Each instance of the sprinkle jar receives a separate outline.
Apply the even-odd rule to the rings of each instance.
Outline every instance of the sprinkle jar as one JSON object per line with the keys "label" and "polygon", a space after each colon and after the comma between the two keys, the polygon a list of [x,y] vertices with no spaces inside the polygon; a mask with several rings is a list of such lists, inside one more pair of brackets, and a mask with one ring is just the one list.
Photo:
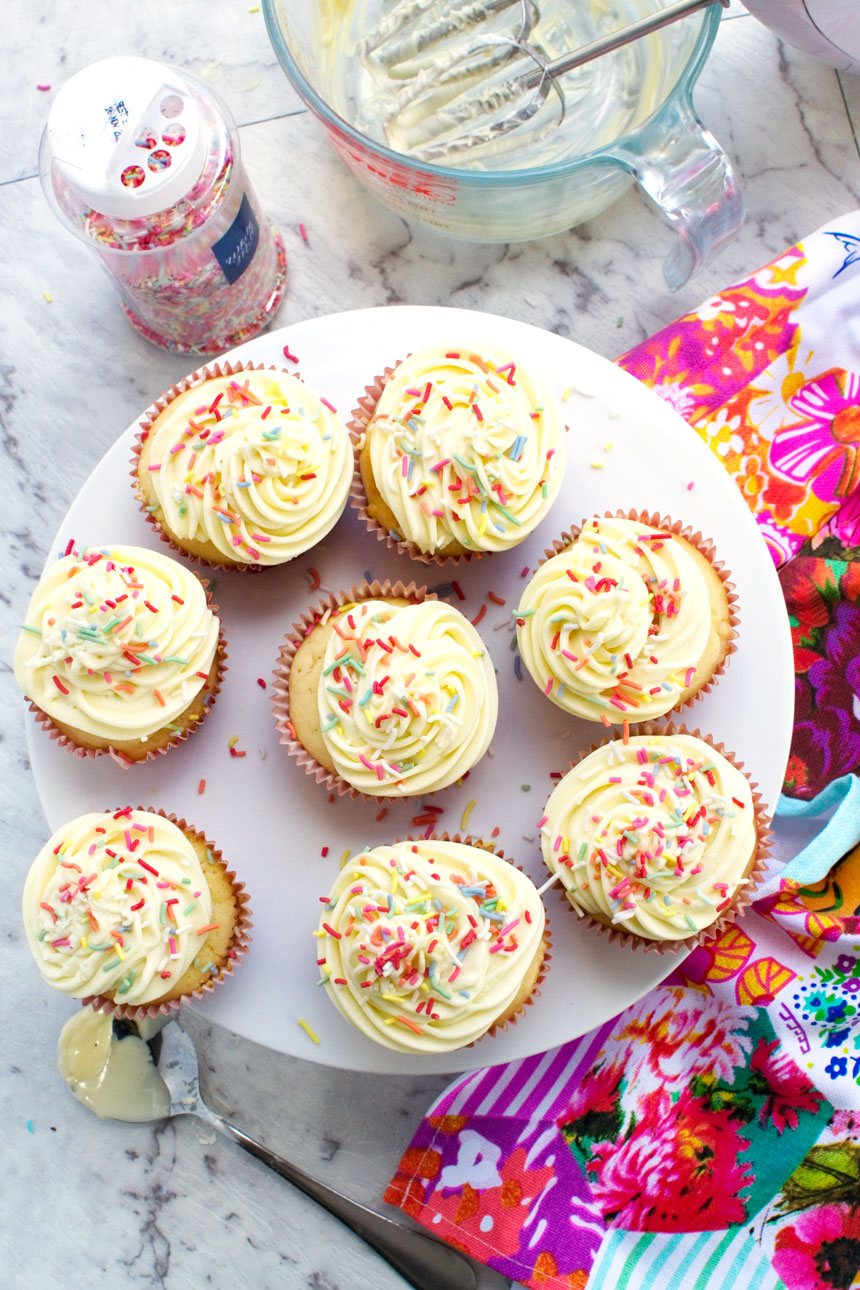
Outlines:
{"label": "sprinkle jar", "polygon": [[286,275],[286,257],[279,233],[262,212],[242,166],[237,128],[227,108],[207,86],[185,71],[141,58],[121,57],[98,62],[76,74],[60,90],[52,106],[40,149],[40,176],[45,194],[62,223],[94,251],[117,286],[126,316],[146,339],[172,351],[195,354],[220,352],[250,338],[267,325],[281,301]]}

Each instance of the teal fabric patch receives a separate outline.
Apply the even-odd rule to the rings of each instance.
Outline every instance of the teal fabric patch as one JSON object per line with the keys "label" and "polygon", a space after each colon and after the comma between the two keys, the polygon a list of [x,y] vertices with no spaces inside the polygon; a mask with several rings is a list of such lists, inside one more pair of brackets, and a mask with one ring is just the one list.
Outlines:
{"label": "teal fabric patch", "polygon": [[683,1234],[630,1233],[616,1230],[608,1233],[597,1254],[587,1285],[587,1290],[639,1290],[659,1286],[661,1290],[786,1290],[785,1284],[771,1264],[768,1253],[746,1228],[733,1228],[726,1232]]}
{"label": "teal fabric patch", "polygon": [[781,870],[780,878],[803,884],[816,882],[825,877],[834,863],[860,842],[860,776],[846,775],[828,785],[815,799],[807,801],[781,796],[778,803],[776,815],[786,817],[816,817],[836,808],[823,830]]}

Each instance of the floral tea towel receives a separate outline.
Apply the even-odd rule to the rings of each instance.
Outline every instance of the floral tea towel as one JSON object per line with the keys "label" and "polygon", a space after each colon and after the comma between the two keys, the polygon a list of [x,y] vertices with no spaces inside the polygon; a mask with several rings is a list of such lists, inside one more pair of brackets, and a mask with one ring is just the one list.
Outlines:
{"label": "floral tea towel", "polygon": [[724,291],[619,360],[677,408],[734,475],[780,571],[793,634],[796,678],[796,726],[776,830],[783,856],[801,852],[784,869],[776,862],[754,906],[739,923],[693,952],[664,984],[601,1028],[545,1054],[463,1076],[438,1099],[418,1129],[385,1196],[437,1234],[518,1282],[559,1290],[860,1290],[860,855],[848,855],[860,839],[860,566],[853,560],[860,542],[860,211],[826,226],[742,283]]}

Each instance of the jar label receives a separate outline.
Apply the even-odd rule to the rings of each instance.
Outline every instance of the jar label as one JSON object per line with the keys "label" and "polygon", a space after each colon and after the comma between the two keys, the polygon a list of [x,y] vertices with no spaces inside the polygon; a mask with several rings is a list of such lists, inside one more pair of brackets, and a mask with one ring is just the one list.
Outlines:
{"label": "jar label", "polygon": [[257,218],[245,193],[236,217],[227,232],[213,244],[212,250],[229,284],[234,284],[251,263],[259,243],[259,227]]}

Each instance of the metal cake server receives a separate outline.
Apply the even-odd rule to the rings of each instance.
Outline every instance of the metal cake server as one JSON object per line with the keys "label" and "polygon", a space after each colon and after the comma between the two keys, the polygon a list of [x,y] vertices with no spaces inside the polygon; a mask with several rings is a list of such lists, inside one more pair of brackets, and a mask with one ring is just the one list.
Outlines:
{"label": "metal cake server", "polygon": [[[477,1278],[475,1269],[459,1252],[422,1231],[405,1227],[334,1190],[248,1136],[205,1103],[200,1090],[198,1057],[192,1038],[176,1019],[172,1019],[148,1042],[158,1071],[170,1094],[169,1116],[194,1115],[265,1164],[338,1218],[384,1258],[417,1290],[476,1290]],[[115,1033],[127,1024],[115,1021]]]}

